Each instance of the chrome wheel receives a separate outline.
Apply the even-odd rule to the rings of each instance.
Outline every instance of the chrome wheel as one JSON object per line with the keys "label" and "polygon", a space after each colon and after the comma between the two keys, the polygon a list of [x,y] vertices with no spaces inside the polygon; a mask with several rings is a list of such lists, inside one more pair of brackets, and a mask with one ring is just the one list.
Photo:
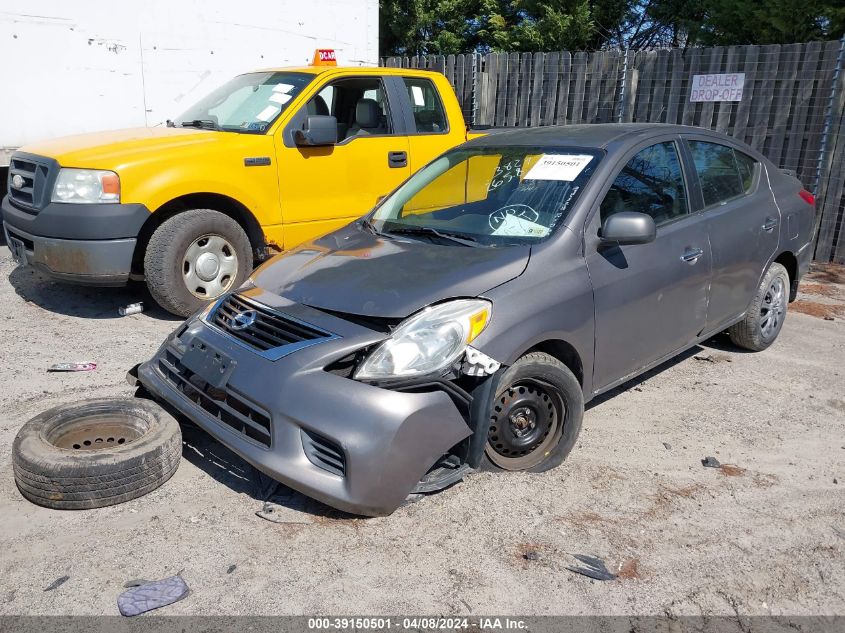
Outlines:
{"label": "chrome wheel", "polygon": [[772,281],[763,299],[760,309],[760,321],[761,333],[764,339],[768,340],[774,337],[778,332],[782,324],[786,307],[786,290],[784,281],[781,276],[776,276]]}
{"label": "chrome wheel", "polygon": [[486,449],[486,453],[491,462],[504,470],[523,470],[531,468],[543,461],[551,448],[557,445],[561,435],[566,408],[559,390],[551,384],[535,379],[520,380],[503,391],[494,404]]}
{"label": "chrome wheel", "polygon": [[183,280],[188,290],[195,296],[202,299],[212,299],[220,296],[232,286],[238,272],[238,261],[235,249],[226,239],[218,235],[203,235],[192,242],[185,252],[182,266]]}

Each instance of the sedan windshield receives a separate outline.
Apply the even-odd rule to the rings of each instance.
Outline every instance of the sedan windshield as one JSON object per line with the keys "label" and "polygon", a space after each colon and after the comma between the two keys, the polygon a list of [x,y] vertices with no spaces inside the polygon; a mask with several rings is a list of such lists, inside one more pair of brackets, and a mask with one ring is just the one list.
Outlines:
{"label": "sedan windshield", "polygon": [[314,78],[314,74],[289,72],[261,72],[241,75],[234,78],[201,100],[171,123],[177,126],[245,133],[262,134],[267,130],[286,107]]}
{"label": "sedan windshield", "polygon": [[416,237],[451,244],[497,246],[536,243],[548,237],[562,224],[599,162],[601,154],[593,149],[508,146],[458,149],[441,156],[410,179],[380,205],[371,218],[372,227],[379,232]]}

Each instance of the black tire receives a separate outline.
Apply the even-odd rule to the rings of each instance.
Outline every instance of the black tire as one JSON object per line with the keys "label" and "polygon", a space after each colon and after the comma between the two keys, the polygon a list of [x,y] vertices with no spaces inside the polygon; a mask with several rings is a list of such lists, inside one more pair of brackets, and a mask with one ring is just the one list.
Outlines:
{"label": "black tire", "polygon": [[[541,352],[530,352],[519,359],[502,374],[490,411],[491,423],[481,465],[483,470],[493,471],[514,470],[533,472],[542,472],[558,466],[572,450],[580,432],[584,409],[583,392],[577,379],[568,367],[552,356]],[[516,437],[517,428],[511,423],[513,413],[518,421],[527,420],[529,425],[522,437]],[[520,418],[518,414],[526,408],[526,415]]]}
{"label": "black tire", "polygon": [[[788,273],[784,266],[778,263],[772,263],[764,275],[759,286],[756,294],[743,320],[730,327],[728,331],[732,342],[739,347],[753,351],[762,351],[769,347],[776,339],[785,321],[789,299],[790,281]],[[780,286],[780,298],[775,300],[775,294],[773,290],[776,286]],[[772,319],[776,322],[771,326]]]}
{"label": "black tire", "polygon": [[[176,419],[154,402],[138,399],[92,399],[51,409],[28,421],[17,434],[12,447],[14,477],[21,494],[35,504],[54,509],[72,510],[97,508],[121,503],[144,495],[159,487],[171,477],[177,469],[181,458],[182,442],[180,427]],[[107,448],[94,448],[99,442]]]}
{"label": "black tire", "polygon": [[[244,230],[236,221],[220,212],[208,209],[193,209],[181,213],[166,220],[153,233],[146,248],[144,260],[144,273],[148,289],[154,300],[168,312],[185,317],[192,315],[209,302],[224,293],[240,286],[252,271],[253,259],[250,241]],[[236,271],[223,280],[223,291],[197,292],[205,287],[200,283],[192,289],[188,287],[183,274],[186,254],[194,242],[211,237],[220,237],[227,242],[227,247],[235,259]]]}

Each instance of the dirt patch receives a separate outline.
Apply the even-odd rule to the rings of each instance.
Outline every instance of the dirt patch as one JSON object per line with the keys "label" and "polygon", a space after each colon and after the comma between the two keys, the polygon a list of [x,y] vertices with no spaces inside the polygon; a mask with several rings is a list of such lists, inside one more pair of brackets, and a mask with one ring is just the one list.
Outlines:
{"label": "dirt patch", "polygon": [[825,283],[805,283],[800,285],[799,289],[801,293],[806,294],[820,296],[830,298],[838,298],[842,296],[842,292],[836,285]]}
{"label": "dirt patch", "polygon": [[812,263],[807,279],[822,281],[837,284],[845,284],[845,266],[840,264],[828,263]]}
{"label": "dirt patch", "polygon": [[845,306],[833,304],[827,304],[799,299],[789,305],[789,309],[798,312],[819,318],[832,319],[845,316]]}
{"label": "dirt patch", "polygon": [[603,517],[595,512],[587,511],[572,513],[557,518],[557,520],[577,528],[585,530],[599,524],[612,522],[612,520]]}
{"label": "dirt patch", "polygon": [[542,552],[543,547],[541,545],[534,543],[522,543],[517,546],[515,560],[524,567],[526,567],[532,563],[540,562],[543,557]]}
{"label": "dirt patch", "polygon": [[624,562],[620,567],[616,575],[620,580],[632,580],[639,579],[640,575],[638,567],[639,559],[633,558]]}
{"label": "dirt patch", "polygon": [[827,401],[828,405],[833,408],[844,413],[845,413],[845,401],[837,399],[831,399]]}
{"label": "dirt patch", "polygon": [[731,477],[744,476],[748,470],[735,465],[729,464],[722,464],[719,468],[721,474]]}

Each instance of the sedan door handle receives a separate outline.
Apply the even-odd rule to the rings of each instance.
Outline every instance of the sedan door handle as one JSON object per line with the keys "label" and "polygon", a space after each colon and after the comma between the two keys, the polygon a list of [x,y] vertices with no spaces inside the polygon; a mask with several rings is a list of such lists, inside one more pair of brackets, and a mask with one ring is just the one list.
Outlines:
{"label": "sedan door handle", "polygon": [[692,249],[688,248],[680,258],[683,261],[690,264],[693,264],[703,255],[704,251],[700,248]]}
{"label": "sedan door handle", "polygon": [[773,218],[767,217],[765,222],[762,226],[761,229],[767,232],[771,232],[778,224],[778,220]]}
{"label": "sedan door handle", "polygon": [[407,151],[390,151],[388,154],[388,162],[390,168],[402,168],[408,166]]}

